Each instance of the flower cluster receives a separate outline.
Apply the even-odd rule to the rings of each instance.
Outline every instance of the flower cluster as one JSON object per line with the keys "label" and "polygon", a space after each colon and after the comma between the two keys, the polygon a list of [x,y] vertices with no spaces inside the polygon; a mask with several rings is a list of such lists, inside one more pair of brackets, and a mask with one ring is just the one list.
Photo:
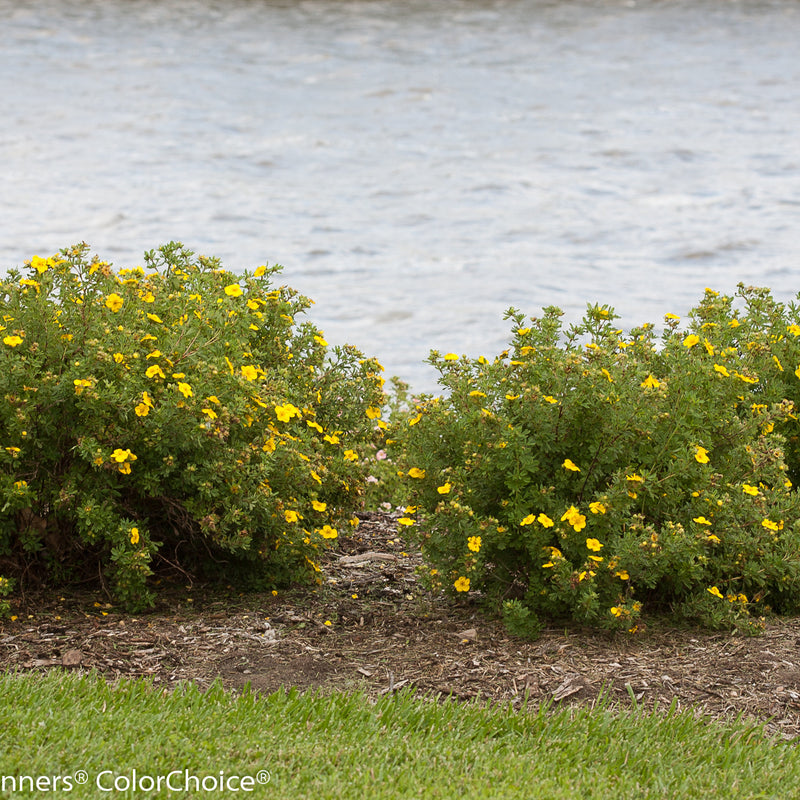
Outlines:
{"label": "flower cluster", "polygon": [[[135,609],[152,601],[145,584],[158,549],[181,554],[181,569],[267,586],[317,574],[318,549],[335,538],[360,507],[368,468],[361,458],[372,449],[380,430],[374,419],[384,402],[380,364],[348,346],[329,348],[320,330],[300,317],[312,302],[288,287],[270,285],[279,268],[265,266],[238,276],[223,269],[215,259],[197,258],[178,244],[145,254],[145,266],[116,271],[79,245],[49,259],[33,257],[26,275],[12,269],[0,287],[0,457],[4,467],[0,481],[0,550],[40,554],[38,567],[60,562],[62,573],[101,566],[108,574],[119,598]],[[48,542],[59,542],[57,558],[47,552]]]}
{"label": "flower cluster", "polygon": [[419,509],[411,527],[442,586],[452,592],[481,592],[518,628],[535,629],[534,616],[569,617],[589,624],[634,630],[644,609],[663,609],[716,626],[731,624],[755,628],[768,607],[783,611],[800,609],[800,498],[792,485],[800,476],[800,311],[775,303],[765,290],[740,287],[738,310],[732,300],[708,289],[700,305],[691,311],[684,331],[676,314],[666,314],[660,342],[650,324],[624,334],[608,306],[590,306],[582,323],[563,331],[558,308],[528,321],[511,308],[512,338],[509,348],[493,359],[430,354],[446,394],[419,400],[414,415],[399,420],[391,433],[405,459],[409,501]]}

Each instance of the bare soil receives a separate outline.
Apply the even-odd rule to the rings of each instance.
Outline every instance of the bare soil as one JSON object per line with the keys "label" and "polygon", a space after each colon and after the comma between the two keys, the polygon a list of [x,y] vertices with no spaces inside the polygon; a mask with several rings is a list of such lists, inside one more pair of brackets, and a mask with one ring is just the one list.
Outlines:
{"label": "bare soil", "polygon": [[789,739],[800,735],[800,619],[772,619],[760,638],[652,623],[635,636],[568,628],[548,629],[534,643],[510,637],[499,622],[483,617],[469,598],[458,604],[429,594],[416,583],[420,553],[398,535],[395,517],[365,514],[359,527],[324,557],[321,587],[288,592],[224,596],[201,585],[171,587],[157,611],[137,616],[122,614],[100,595],[70,594],[54,598],[28,597],[14,610],[17,620],[0,622],[0,669],[21,671],[94,670],[108,677],[143,676],[162,686],[190,680],[204,688],[219,678],[227,688],[271,692],[281,687],[330,691],[362,691],[372,698],[407,687],[421,693],[535,706],[545,702],[574,705],[595,703],[601,697],[623,706],[690,708],[717,720],[740,715],[767,723],[769,729]]}

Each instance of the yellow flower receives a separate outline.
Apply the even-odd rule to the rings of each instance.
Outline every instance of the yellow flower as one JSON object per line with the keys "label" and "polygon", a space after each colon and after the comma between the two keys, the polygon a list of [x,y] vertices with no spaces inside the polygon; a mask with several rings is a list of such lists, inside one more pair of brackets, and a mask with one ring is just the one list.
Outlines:
{"label": "yellow flower", "polygon": [[366,414],[367,418],[372,419],[380,418],[382,414],[381,408],[377,407],[371,407],[366,408]]}
{"label": "yellow flower", "polygon": [[143,402],[141,402],[135,406],[135,412],[137,416],[143,417],[149,415],[150,406]]}
{"label": "yellow flower", "polygon": [[125,358],[124,354],[117,352],[113,354],[114,361],[119,364],[124,362]]}
{"label": "yellow flower", "polygon": [[47,260],[37,255],[34,255],[31,260],[31,267],[37,270],[38,273],[41,274],[45,272],[51,265]]}
{"label": "yellow flower", "polygon": [[614,382],[612,377],[610,373],[606,368],[601,368],[601,373],[607,378],[609,382],[613,383]]}
{"label": "yellow flower", "polygon": [[409,527],[414,525],[414,520],[407,517],[402,517],[398,519],[398,524],[404,526]]}
{"label": "yellow flower", "polygon": [[267,265],[262,265],[258,267],[257,267],[253,274],[254,274],[254,277],[260,277],[266,274],[267,269]]}
{"label": "yellow flower", "polygon": [[358,454],[354,451],[352,449],[344,450],[343,456],[345,460],[352,461],[358,461]]}
{"label": "yellow flower", "polygon": [[218,417],[217,413],[211,408],[201,408],[201,412],[205,414],[208,418],[212,420]]}
{"label": "yellow flower", "polygon": [[122,307],[124,302],[123,298],[119,295],[115,293],[111,293],[106,297],[105,302],[106,307],[110,309],[114,313],[118,312]]}
{"label": "yellow flower", "polygon": [[468,577],[460,576],[454,583],[454,588],[459,592],[468,592],[470,588],[470,581]]}
{"label": "yellow flower", "polygon": [[179,382],[177,385],[178,390],[184,395],[184,397],[188,399],[189,397],[193,396],[193,392],[191,386],[187,383],[183,382]]}
{"label": "yellow flower", "polygon": [[155,364],[147,368],[145,375],[149,378],[153,378],[157,376],[163,379],[166,377],[159,365]]}
{"label": "yellow flower", "polygon": [[549,518],[546,514],[540,513],[536,519],[543,527],[552,527],[554,524],[553,520]]}
{"label": "yellow flower", "polygon": [[293,510],[287,510],[284,512],[284,516],[287,523],[293,523],[298,521],[299,517],[298,513]]}
{"label": "yellow flower", "polygon": [[154,404],[152,398],[147,391],[142,391],[142,397],[141,402],[151,408],[153,408]]}
{"label": "yellow flower", "polygon": [[630,580],[630,576],[628,572],[625,569],[615,572],[615,576],[620,578],[620,579],[625,581]]}
{"label": "yellow flower", "polygon": [[592,514],[605,514],[607,509],[605,505],[601,502],[596,501],[591,503],[590,504],[589,508]]}
{"label": "yellow flower", "polygon": [[635,473],[634,474],[628,475],[626,473],[626,480],[632,482],[643,482],[643,478],[639,475]]}
{"label": "yellow flower", "polygon": [[6,345],[13,348],[23,343],[23,339],[17,335],[11,335],[4,337],[3,342]]}
{"label": "yellow flower", "polygon": [[89,379],[76,379],[73,381],[76,395],[80,395],[85,388],[90,388],[92,385],[92,381]]}
{"label": "yellow flower", "polygon": [[446,494],[451,491],[452,485],[448,482],[447,482],[441,486],[437,487],[437,492],[440,494]]}
{"label": "yellow flower", "polygon": [[448,353],[444,355],[444,360],[449,361],[454,361],[458,360],[458,355],[454,353]]}
{"label": "yellow flower", "polygon": [[156,314],[152,313],[148,313],[147,315],[148,319],[157,323],[159,323],[163,324],[163,322],[160,317]]}
{"label": "yellow flower", "polygon": [[586,538],[586,548],[596,552],[598,552],[604,545],[595,538]]}
{"label": "yellow flower", "polygon": [[408,472],[408,476],[413,478],[420,479],[424,478],[426,473],[424,469],[421,469],[417,467],[412,467]]}
{"label": "yellow flower", "polygon": [[783,526],[783,521],[776,523],[766,517],[762,522],[762,526],[769,530],[775,531],[779,531]]}
{"label": "yellow flower", "polygon": [[571,460],[567,458],[563,463],[562,467],[570,471],[580,472],[580,468]]}
{"label": "yellow flower", "polygon": [[610,612],[613,616],[618,617],[622,616],[625,610],[617,606],[613,606],[610,608]]}
{"label": "yellow flower", "polygon": [[132,527],[130,530],[130,541],[132,545],[138,544],[140,538],[138,528]]}
{"label": "yellow flower", "polygon": [[704,448],[700,446],[696,446],[695,456],[695,460],[699,463],[704,464],[709,463],[708,451]]}
{"label": "yellow flower", "polygon": [[720,374],[724,377],[730,377],[730,374],[724,365],[714,364],[714,371]]}
{"label": "yellow flower", "polygon": [[693,518],[693,521],[699,524],[704,525],[712,525],[712,522],[703,516],[699,516],[695,518]]}
{"label": "yellow flower", "polygon": [[643,388],[650,389],[654,389],[660,387],[660,382],[650,373],[640,385]]}
{"label": "yellow flower", "polygon": [[238,297],[243,294],[243,290],[238,283],[234,283],[224,287],[225,294],[231,297]]}
{"label": "yellow flower", "polygon": [[668,313],[664,315],[665,320],[680,320],[680,316],[676,315],[672,313]]}
{"label": "yellow flower", "polygon": [[713,586],[706,589],[711,594],[723,600],[723,596],[717,586]]}
{"label": "yellow flower", "polygon": [[746,484],[743,484],[742,488],[744,493],[753,496],[757,496],[759,493],[758,487]]}
{"label": "yellow flower", "polygon": [[274,409],[278,420],[282,422],[288,422],[295,416],[300,416],[300,411],[297,407],[290,403],[287,403],[283,405],[276,405]]}
{"label": "yellow flower", "polygon": [[524,526],[532,524],[536,520],[536,516],[533,514],[529,514],[520,522],[520,526]]}
{"label": "yellow flower", "polygon": [[784,372],[784,369],[778,357],[774,355],[772,356],[773,360],[777,368],[780,372]]}
{"label": "yellow flower", "polygon": [[586,525],[586,517],[580,513],[576,507],[572,506],[561,516],[561,521],[568,521],[572,526],[576,532],[580,532]]}
{"label": "yellow flower", "polygon": [[690,334],[685,338],[682,345],[688,348],[691,348],[700,342],[700,338],[695,334]]}
{"label": "yellow flower", "polygon": [[131,461],[136,460],[137,457],[128,449],[115,448],[111,455],[111,459],[119,463],[125,462],[126,460],[130,459]]}
{"label": "yellow flower", "polygon": [[422,418],[422,413],[418,413],[415,417],[411,418],[408,423],[409,426],[413,426],[419,422]]}
{"label": "yellow flower", "polygon": [[242,375],[249,381],[253,381],[257,378],[258,374],[256,367],[252,365],[245,365],[241,367]]}
{"label": "yellow flower", "polygon": [[335,539],[338,535],[338,531],[330,526],[331,525],[326,524],[323,528],[316,530],[323,538],[328,539]]}
{"label": "yellow flower", "polygon": [[20,286],[31,286],[35,289],[37,294],[40,293],[40,285],[37,281],[30,279],[22,279],[18,282]]}
{"label": "yellow flower", "polygon": [[543,400],[551,404],[556,404],[557,400],[553,397],[548,395],[543,397]]}
{"label": "yellow flower", "polygon": [[479,552],[481,547],[482,541],[482,537],[478,536],[473,536],[468,538],[468,549],[474,552]]}
{"label": "yellow flower", "polygon": [[320,512],[324,512],[327,507],[327,503],[316,500],[312,500],[312,506],[314,510]]}
{"label": "yellow flower", "polygon": [[717,536],[713,534],[709,533],[707,536],[707,540],[717,544],[721,542],[721,539]]}
{"label": "yellow flower", "polygon": [[326,441],[331,444],[337,444],[341,441],[338,436],[335,432],[334,434],[328,434],[323,437],[324,441]]}

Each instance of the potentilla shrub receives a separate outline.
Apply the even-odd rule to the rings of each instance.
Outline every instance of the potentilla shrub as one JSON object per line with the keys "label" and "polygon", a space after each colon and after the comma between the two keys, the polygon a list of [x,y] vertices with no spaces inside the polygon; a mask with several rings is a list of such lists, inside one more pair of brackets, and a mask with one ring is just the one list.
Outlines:
{"label": "potentilla shrub", "polygon": [[766,610],[795,611],[800,607],[800,500],[793,486],[786,455],[787,438],[797,452],[796,401],[800,392],[800,329],[795,308],[776,304],[765,290],[739,288],[740,308],[709,289],[681,332],[678,317],[668,313],[660,340],[648,324],[623,335],[609,306],[590,306],[582,323],[563,331],[560,309],[548,307],[541,318],[528,320],[511,308],[512,338],[510,348],[492,361],[432,353],[430,362],[440,370],[444,396],[422,398],[414,415],[392,432],[407,460],[404,467],[416,510],[399,521],[422,542],[430,585],[456,595],[476,590],[505,616],[511,630],[532,635],[543,621],[566,618],[601,627],[634,630],[644,609],[700,620],[710,626],[734,625],[757,629]]}
{"label": "potentilla shrub", "polygon": [[310,322],[298,319],[312,302],[288,287],[271,284],[280,267],[262,267],[240,276],[224,270],[215,259],[197,257],[175,242],[145,255],[145,267],[115,271],[80,245],[49,259],[34,257],[24,272],[10,271],[0,286],[2,313],[0,337],[0,574],[19,579],[56,582],[101,573],[117,597],[133,610],[154,602],[146,580],[158,563],[268,586],[315,575],[319,548],[335,539],[342,527],[352,524],[364,490],[363,454],[373,449],[383,398],[380,364],[348,346],[329,349],[322,333]]}

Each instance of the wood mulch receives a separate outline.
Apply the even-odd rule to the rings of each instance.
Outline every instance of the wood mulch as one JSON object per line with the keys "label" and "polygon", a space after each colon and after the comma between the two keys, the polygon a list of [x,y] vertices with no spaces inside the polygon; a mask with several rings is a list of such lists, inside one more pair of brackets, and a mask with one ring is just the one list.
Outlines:
{"label": "wood mulch", "polygon": [[324,557],[322,584],[317,590],[226,596],[199,585],[172,587],[156,611],[136,616],[123,614],[100,595],[70,594],[48,599],[28,597],[14,609],[17,620],[0,622],[0,669],[21,671],[94,670],[112,679],[122,676],[147,677],[159,686],[192,680],[204,688],[219,678],[226,687],[271,692],[282,686],[306,689],[361,691],[374,698],[406,687],[424,694],[522,704],[586,705],[604,700],[627,707],[691,709],[720,721],[741,715],[766,723],[769,730],[789,739],[800,735],[800,619],[771,620],[760,637],[665,626],[656,622],[635,636],[574,629],[548,629],[534,643],[510,637],[497,621],[484,618],[468,600],[456,604],[428,594],[416,582],[420,553],[398,535],[395,516],[368,514],[357,529]]}

